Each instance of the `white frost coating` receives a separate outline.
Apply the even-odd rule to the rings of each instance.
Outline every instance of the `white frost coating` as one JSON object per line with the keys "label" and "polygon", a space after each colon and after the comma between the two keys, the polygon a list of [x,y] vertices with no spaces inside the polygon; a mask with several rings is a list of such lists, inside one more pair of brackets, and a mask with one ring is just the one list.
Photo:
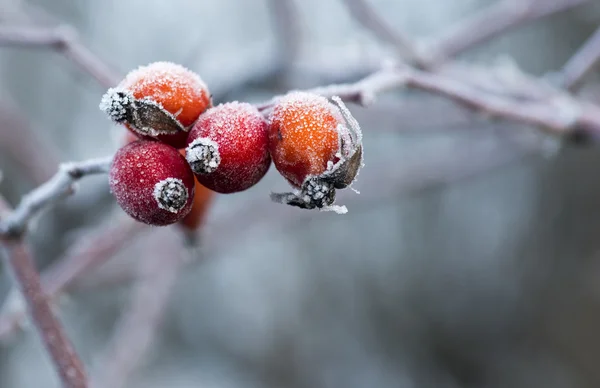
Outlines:
{"label": "white frost coating", "polygon": [[114,121],[119,122],[125,121],[127,114],[127,107],[133,105],[135,100],[133,96],[129,93],[117,88],[111,88],[103,95],[99,107],[103,111]]}
{"label": "white frost coating", "polygon": [[339,96],[333,96],[332,99],[337,105],[349,127],[353,131],[349,131],[355,135],[354,139],[356,144],[362,144],[362,132],[359,124],[357,120],[353,116],[349,110],[345,105],[342,100]]}
{"label": "white frost coating", "polygon": [[172,213],[178,213],[183,208],[184,208],[188,200],[188,190],[181,179],[173,178],[167,178],[155,184],[153,195],[159,207]]}
{"label": "white frost coating", "polygon": [[195,173],[204,174],[208,174],[214,172],[220,164],[221,160],[218,144],[214,141],[208,138],[202,138],[198,138],[188,145],[186,152],[186,159]]}
{"label": "white frost coating", "polygon": [[332,211],[338,214],[347,214],[348,212],[348,210],[346,206],[345,205],[339,206],[341,205],[329,205],[331,206],[326,206],[320,209],[320,211]]}

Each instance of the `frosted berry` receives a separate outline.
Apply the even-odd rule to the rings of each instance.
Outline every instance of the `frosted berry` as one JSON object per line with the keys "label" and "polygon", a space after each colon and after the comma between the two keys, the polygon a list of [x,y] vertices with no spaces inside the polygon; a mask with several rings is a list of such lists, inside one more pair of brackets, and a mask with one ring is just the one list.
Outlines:
{"label": "frosted berry", "polygon": [[268,150],[267,124],[263,117],[257,109],[248,103],[230,102],[208,109],[199,119],[190,132],[186,152],[186,158],[200,183],[210,189],[220,193],[232,193],[245,190],[258,183],[268,170],[271,162]]}
{"label": "frosted berry", "polygon": [[182,66],[169,62],[155,62],[131,71],[117,87],[109,89],[102,99],[99,107],[107,113],[114,122],[124,124],[141,138],[154,137],[177,148],[185,147],[188,132],[191,126],[204,111],[212,104],[207,86],[198,75]]}
{"label": "frosted berry", "polygon": [[194,176],[185,159],[175,148],[157,141],[140,140],[128,144],[118,150],[113,160],[109,174],[109,182],[111,190],[122,209],[134,219],[152,225],[162,226],[174,223],[182,219],[189,213],[192,206],[194,194]]}
{"label": "frosted berry", "polygon": [[339,97],[333,97],[335,105],[322,96],[305,92],[293,92],[279,99],[274,106],[269,118],[269,150],[276,168],[298,192],[290,193],[275,193],[271,196],[274,201],[308,209],[315,208],[345,212],[345,207],[333,206],[336,195],[336,190],[348,187],[354,180],[362,164],[362,135],[358,124]]}

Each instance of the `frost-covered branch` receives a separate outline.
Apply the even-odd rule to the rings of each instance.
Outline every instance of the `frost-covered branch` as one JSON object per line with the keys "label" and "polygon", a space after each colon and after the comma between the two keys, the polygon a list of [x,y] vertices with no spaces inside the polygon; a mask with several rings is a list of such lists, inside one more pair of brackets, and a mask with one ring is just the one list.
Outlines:
{"label": "frost-covered branch", "polygon": [[[377,95],[385,91],[406,87],[422,90],[446,97],[471,109],[475,109],[494,117],[506,119],[539,127],[555,135],[564,136],[584,136],[600,139],[600,107],[580,101],[565,93],[550,96],[546,99],[523,101],[508,95],[492,93],[478,88],[466,82],[442,74],[438,74],[407,67],[400,67],[381,70],[355,83],[338,84],[308,90],[329,97],[337,95],[346,101],[366,105],[372,102]],[[261,110],[266,110],[277,100],[274,99],[257,107]]]}
{"label": "frost-covered branch", "polygon": [[[10,269],[19,288],[27,304],[30,316],[55,367],[65,388],[86,388],[88,384],[84,366],[73,347],[60,322],[53,312],[48,299],[42,288],[39,276],[30,251],[22,240],[0,240],[5,252],[5,266]],[[8,212],[8,205],[0,198],[0,210]]]}
{"label": "frost-covered branch", "polygon": [[66,163],[59,166],[59,170],[52,178],[23,197],[21,201],[12,213],[11,213],[0,222],[0,237],[11,238],[17,238],[22,235],[26,228],[29,221],[40,211],[74,192],[74,185],[76,181],[88,175],[107,173],[112,160],[112,156],[99,159],[93,159],[80,162],[76,162]]}
{"label": "frost-covered branch", "polygon": [[50,27],[22,26],[0,26],[0,45],[9,46],[32,47],[45,47],[58,51],[82,70],[93,77],[101,85],[106,88],[111,87],[117,84],[120,78],[117,74],[110,69],[101,59],[94,54],[84,45],[79,40],[76,30],[68,26]]}
{"label": "frost-covered branch", "polygon": [[460,21],[447,31],[442,32],[440,36],[431,39],[427,51],[433,55],[437,64],[441,64],[463,52],[469,50],[521,25],[534,20],[587,3],[590,0],[557,0],[553,1],[537,0],[498,0],[496,3]]}
{"label": "frost-covered branch", "polygon": [[569,60],[565,65],[561,71],[562,80],[564,87],[570,90],[576,90],[580,85],[586,76],[600,64],[600,28],[598,28],[586,42],[582,46]]}

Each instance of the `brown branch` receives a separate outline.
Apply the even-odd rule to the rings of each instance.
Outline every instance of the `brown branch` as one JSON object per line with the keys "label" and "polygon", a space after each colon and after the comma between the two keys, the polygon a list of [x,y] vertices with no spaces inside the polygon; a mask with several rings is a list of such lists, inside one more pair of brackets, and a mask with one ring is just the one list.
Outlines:
{"label": "brown branch", "polygon": [[126,306],[114,332],[113,336],[103,355],[97,375],[92,380],[91,386],[99,388],[107,387],[116,388],[125,387],[132,372],[140,365],[151,346],[164,317],[164,313],[167,308],[171,291],[176,282],[180,267],[183,263],[180,244],[173,235],[168,238],[158,238],[159,243],[154,245],[148,250],[150,257],[146,257],[140,260],[136,284],[128,306]]}
{"label": "brown branch", "polygon": [[366,0],[342,0],[352,17],[365,28],[373,32],[377,38],[392,45],[398,51],[399,55],[420,68],[426,69],[432,66],[431,59],[426,56],[419,48],[417,44],[413,42],[412,38],[399,31],[394,29],[385,22],[373,8],[371,4]]}
{"label": "brown branch", "polygon": [[[5,252],[5,264],[12,272],[15,280],[27,304],[30,316],[40,336],[42,341],[54,364],[56,370],[65,388],[87,388],[87,379],[83,364],[73,347],[60,322],[53,312],[48,299],[42,288],[39,276],[30,252],[21,240],[3,240],[2,244]],[[8,211],[6,203],[0,199],[2,209]]]}
{"label": "brown branch", "polygon": [[72,62],[84,72],[92,76],[101,85],[107,88],[116,85],[119,81],[120,77],[113,71],[98,57],[79,41],[76,30],[68,26],[50,27],[20,26],[0,26],[0,45],[24,47],[46,47],[57,51],[63,55]]}
{"label": "brown branch", "polygon": [[448,58],[452,58],[465,51],[489,41],[507,31],[532,21],[587,3],[589,0],[557,0],[553,1],[539,0],[498,0],[496,3],[463,20],[459,21],[455,26],[444,32],[438,37],[431,39],[427,51],[434,55],[438,65],[444,63]]}
{"label": "brown branch", "polygon": [[[108,227],[104,225],[85,232],[85,236],[70,247],[62,259],[56,262],[42,273],[41,278],[43,290],[50,300],[55,300],[61,292],[69,288],[76,279],[103,264],[111,258],[122,248],[146,228],[144,224],[135,221],[127,216],[119,220],[111,219],[111,223]],[[16,293],[10,295],[3,309],[3,315],[0,315],[0,340],[8,338],[20,329],[26,317],[25,307],[19,298],[15,300]]]}
{"label": "brown branch", "polygon": [[563,86],[569,90],[574,91],[578,89],[586,76],[594,70],[600,63],[600,28],[598,28],[576,53],[570,58],[561,71],[561,75]]}

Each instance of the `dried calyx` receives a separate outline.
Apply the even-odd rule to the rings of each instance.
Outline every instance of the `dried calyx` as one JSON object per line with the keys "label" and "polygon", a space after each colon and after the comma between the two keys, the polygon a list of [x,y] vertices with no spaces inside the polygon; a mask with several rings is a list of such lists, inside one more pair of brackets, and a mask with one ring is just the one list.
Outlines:
{"label": "dried calyx", "polygon": [[197,174],[209,174],[215,171],[221,162],[221,159],[217,143],[208,138],[198,138],[191,142],[186,149],[186,158],[193,172]]}
{"label": "dried calyx", "polygon": [[360,169],[363,165],[362,133],[359,124],[338,96],[332,97],[345,122],[337,126],[339,145],[336,162],[329,162],[327,169],[321,174],[317,176],[311,175],[306,177],[299,191],[284,193],[271,193],[271,199],[276,202],[307,209],[319,209],[327,211],[334,211],[340,213],[347,213],[346,206],[335,206],[336,189],[343,189],[349,187],[355,181]]}
{"label": "dried calyx", "polygon": [[136,99],[130,92],[114,88],[110,88],[103,96],[100,105],[100,109],[107,113],[110,119],[116,123],[123,124],[127,124],[136,132],[141,135],[154,137],[160,135],[170,135],[182,132],[186,132],[190,129],[184,127],[173,114],[164,109],[160,104],[148,98]]}
{"label": "dried calyx", "polygon": [[159,208],[166,210],[172,213],[177,213],[184,208],[188,200],[188,191],[182,180],[175,178],[167,178],[155,184],[153,195],[157,203]]}

